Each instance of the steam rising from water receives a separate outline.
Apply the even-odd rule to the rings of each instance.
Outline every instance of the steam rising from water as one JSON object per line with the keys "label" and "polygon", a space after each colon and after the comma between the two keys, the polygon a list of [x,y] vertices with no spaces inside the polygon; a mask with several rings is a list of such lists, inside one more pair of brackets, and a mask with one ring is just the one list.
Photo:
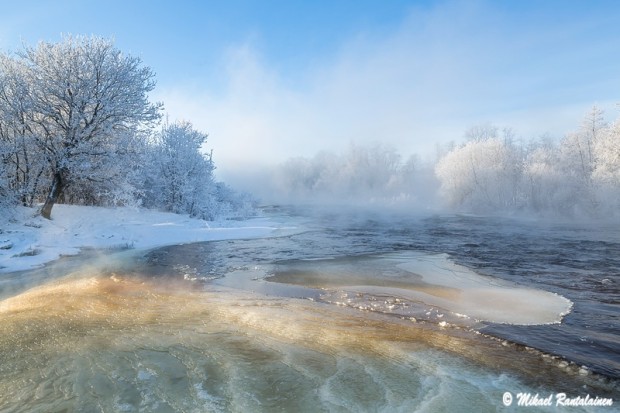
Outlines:
{"label": "steam rising from water", "polygon": [[[546,382],[524,383],[546,368],[546,379],[569,387],[578,374],[561,368],[535,351],[523,351],[460,329],[447,332],[437,326],[300,299],[274,297],[212,285],[200,290],[182,282],[97,272],[74,275],[28,291],[0,302],[0,398],[7,411],[27,412],[70,411],[326,411],[453,411],[465,404],[478,411],[495,411],[505,389],[520,390],[551,384]],[[519,366],[513,366],[518,353]]]}

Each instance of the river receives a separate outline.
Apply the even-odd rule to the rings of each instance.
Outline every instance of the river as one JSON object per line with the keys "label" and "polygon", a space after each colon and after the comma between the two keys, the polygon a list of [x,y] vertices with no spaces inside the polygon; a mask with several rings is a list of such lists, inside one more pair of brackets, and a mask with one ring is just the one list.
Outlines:
{"label": "river", "polygon": [[[0,412],[217,412],[416,411],[439,412],[463,411],[494,412],[518,403],[518,393],[556,398],[559,392],[571,397],[608,398],[615,402],[604,411],[614,411],[620,401],[620,229],[612,225],[547,222],[459,215],[412,216],[401,214],[272,207],[264,214],[300,230],[282,237],[175,245],[145,252],[125,251],[100,255],[92,251],[33,271],[1,275],[0,330]],[[600,407],[566,407],[567,411],[600,411]],[[527,411],[550,411],[544,407],[530,407]]]}

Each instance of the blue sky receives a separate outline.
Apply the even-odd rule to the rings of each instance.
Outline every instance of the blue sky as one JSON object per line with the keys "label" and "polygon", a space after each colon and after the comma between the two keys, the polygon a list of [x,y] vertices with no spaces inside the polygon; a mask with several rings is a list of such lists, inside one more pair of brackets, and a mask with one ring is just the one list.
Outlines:
{"label": "blue sky", "polygon": [[191,120],[197,128],[208,133],[220,175],[224,178],[279,162],[293,156],[310,156],[322,149],[342,150],[352,143],[386,142],[405,154],[417,153],[432,158],[436,144],[460,140],[468,127],[487,122],[514,128],[518,136],[528,140],[547,133],[558,138],[577,127],[582,116],[594,103],[605,108],[610,121],[618,116],[620,75],[620,3],[615,1],[310,1],[79,1],[75,0],[27,1],[4,3],[0,17],[0,49],[17,51],[23,42],[31,46],[40,40],[58,41],[61,33],[92,34],[115,38],[118,48],[139,57],[157,73],[158,85],[152,98],[163,101],[170,117]]}

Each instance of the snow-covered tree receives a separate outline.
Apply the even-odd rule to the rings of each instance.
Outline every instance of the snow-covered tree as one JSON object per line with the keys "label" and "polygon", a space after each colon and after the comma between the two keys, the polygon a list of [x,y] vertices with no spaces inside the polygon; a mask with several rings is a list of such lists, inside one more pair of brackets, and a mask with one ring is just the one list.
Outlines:
{"label": "snow-covered tree", "polygon": [[28,95],[29,87],[24,78],[25,67],[13,57],[6,55],[0,55],[0,161],[3,165],[4,179],[14,198],[19,200],[24,206],[32,206],[41,194],[43,189],[48,183],[48,176],[43,152],[37,147],[28,121],[30,114],[30,106],[28,100],[23,97]]}
{"label": "snow-covered tree", "polygon": [[[0,210],[3,212],[0,212],[0,218],[4,218],[5,212],[9,210],[13,206],[14,202],[13,198],[15,194],[11,191],[8,179],[7,166],[4,162],[0,162]],[[0,161],[4,158],[5,149],[2,141],[0,141]]]}
{"label": "snow-covered tree", "polygon": [[[559,167],[560,163],[557,146],[553,141],[546,139],[542,139],[541,141],[531,144],[527,151],[523,168],[523,182],[525,205],[530,209],[536,212],[544,212],[558,210],[573,207],[563,201],[568,197],[564,181],[564,176]],[[566,209],[561,212],[568,212]]]}
{"label": "snow-covered tree", "polygon": [[343,167],[340,176],[344,182],[343,183],[350,193],[355,196],[366,194],[374,194],[381,195],[381,193],[391,192],[399,179],[399,173],[401,166],[401,158],[394,148],[378,144],[370,146],[351,145],[343,160]]}
{"label": "snow-covered tree", "polygon": [[482,139],[471,139],[464,145],[453,150],[443,157],[436,165],[436,174],[441,183],[441,191],[452,206],[461,206],[478,211],[505,210],[517,207],[520,201],[520,184],[522,169],[522,163],[520,150],[505,140],[494,137],[486,137]]}
{"label": "snow-covered tree", "polygon": [[478,142],[481,141],[485,141],[499,138],[499,128],[495,125],[489,123],[483,124],[475,125],[469,128],[465,133],[465,139],[467,142],[472,141]]}
{"label": "snow-covered tree", "polygon": [[593,216],[608,216],[616,214],[620,207],[620,128],[617,123],[610,126],[604,121],[603,112],[595,106],[586,115],[579,129],[558,141],[546,139],[526,147],[515,144],[511,133],[504,132],[504,138],[496,137],[498,128],[484,127],[470,129],[466,137],[468,142],[444,155],[437,163],[436,173],[440,180],[442,193],[451,205],[475,211],[527,209],[540,213],[558,213],[564,215],[585,214]]}
{"label": "snow-covered tree", "polygon": [[597,140],[594,142],[593,149],[594,166],[592,174],[595,180],[612,185],[616,187],[620,187],[620,123],[618,121],[604,133],[600,134]]}
{"label": "snow-covered tree", "polygon": [[413,179],[415,168],[415,158],[411,157],[406,162],[402,162],[401,155],[393,148],[382,144],[366,145],[351,144],[346,152],[339,154],[323,151],[310,158],[293,158],[282,165],[276,177],[281,190],[286,193],[308,201],[320,200],[331,202],[388,200],[398,198],[411,193],[413,189]]}
{"label": "snow-covered tree", "polygon": [[220,217],[231,219],[235,219],[246,218],[255,215],[256,211],[256,200],[250,194],[242,192],[238,192],[234,190],[227,185],[221,182],[216,182],[213,194],[214,196],[211,201],[210,205],[209,214],[202,218],[214,219]]}
{"label": "snow-covered tree", "polygon": [[144,155],[142,161],[145,166],[136,175],[137,186],[144,206],[211,220],[218,218],[241,218],[255,214],[255,200],[248,194],[236,192],[223,183],[215,181],[213,172],[215,168],[211,152],[205,153],[204,148],[208,135],[194,129],[191,123],[186,121],[166,123],[160,133],[156,134],[143,150]]}
{"label": "snow-covered tree", "polygon": [[140,58],[125,55],[113,46],[112,41],[96,37],[74,37],[68,36],[58,43],[41,42],[34,48],[28,47],[18,54],[19,73],[24,92],[20,97],[26,107],[24,123],[28,135],[45,158],[50,184],[41,213],[45,218],[50,218],[52,208],[68,187],[82,182],[111,183],[122,175],[122,168],[113,167],[114,163],[123,162],[138,131],[149,126],[159,119],[161,105],[149,103],[148,94],[155,86],[154,75],[150,68],[142,66]]}
{"label": "snow-covered tree", "polygon": [[607,126],[603,119],[603,112],[595,105],[585,117],[579,129],[575,132],[567,134],[560,143],[559,152],[560,150],[559,166],[565,179],[564,183],[566,191],[573,198],[565,200],[565,203],[573,204],[577,209],[592,212],[598,207],[595,184],[593,180],[593,172],[596,166],[594,150],[598,140],[606,133]]}
{"label": "snow-covered tree", "polygon": [[617,120],[613,125],[605,130],[604,133],[600,133],[593,146],[594,167],[592,173],[592,179],[595,185],[596,196],[602,209],[601,213],[610,214],[617,213],[620,209],[620,125]]}
{"label": "snow-covered tree", "polygon": [[156,136],[150,147],[149,171],[144,185],[145,205],[150,206],[177,213],[187,213],[193,216],[205,217],[210,215],[215,199],[215,188],[213,175],[214,165],[210,154],[204,154],[202,149],[207,140],[207,135],[194,129],[190,122],[177,122],[170,124],[166,124]]}
{"label": "snow-covered tree", "polygon": [[178,122],[165,126],[160,133],[153,134],[153,127],[160,118],[161,104],[149,103],[148,94],[155,86],[153,73],[137,58],[123,54],[108,40],[95,37],[68,37],[58,43],[41,43],[35,47],[27,47],[17,54],[0,54],[0,208],[20,202],[27,207],[44,201],[41,214],[49,219],[54,202],[62,202],[92,205],[142,205],[208,218],[220,215],[239,216],[254,212],[253,200],[246,195],[237,193],[222,183],[214,182],[212,156],[201,151],[207,135],[193,129],[189,122]]}

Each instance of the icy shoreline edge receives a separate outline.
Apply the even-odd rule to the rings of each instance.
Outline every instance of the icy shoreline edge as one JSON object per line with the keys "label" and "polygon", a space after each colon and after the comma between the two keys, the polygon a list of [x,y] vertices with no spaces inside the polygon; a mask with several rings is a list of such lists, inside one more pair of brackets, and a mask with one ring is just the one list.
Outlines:
{"label": "icy shoreline edge", "polygon": [[182,215],[138,208],[122,207],[113,208],[66,205],[56,205],[51,221],[35,215],[37,210],[31,208],[19,208],[11,220],[0,223],[0,273],[7,273],[38,268],[63,256],[79,254],[83,249],[134,249],[145,250],[162,246],[176,244],[233,239],[269,237],[294,229],[270,218],[258,217],[241,220],[223,220],[211,222]]}

